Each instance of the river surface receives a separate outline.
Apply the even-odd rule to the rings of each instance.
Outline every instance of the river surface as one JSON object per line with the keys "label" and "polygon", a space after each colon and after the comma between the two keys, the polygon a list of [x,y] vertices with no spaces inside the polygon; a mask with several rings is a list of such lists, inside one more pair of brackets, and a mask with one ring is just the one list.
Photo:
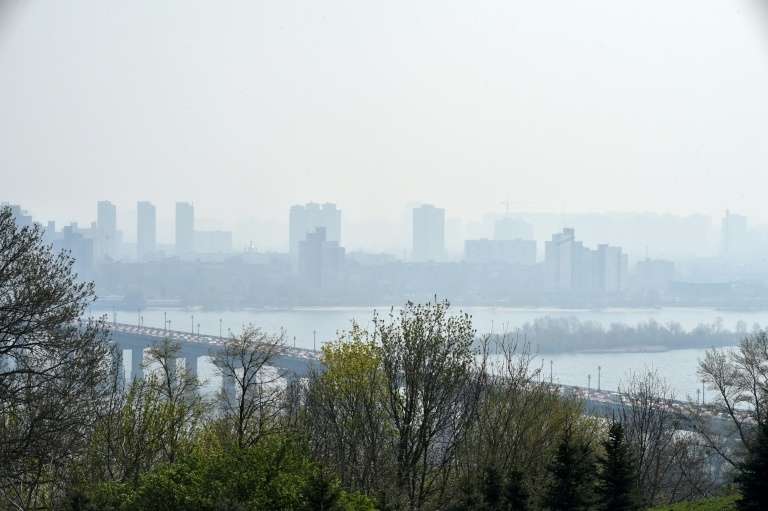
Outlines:
{"label": "river surface", "polygon": [[[218,335],[239,332],[243,326],[251,324],[269,332],[277,333],[284,328],[288,343],[305,348],[318,348],[325,342],[335,339],[338,331],[349,329],[354,319],[363,327],[371,327],[372,307],[340,307],[336,308],[296,308],[288,310],[266,310],[212,311],[169,309],[153,309],[138,311],[117,310],[107,314],[122,323],[137,324],[142,320],[144,325],[162,328],[164,319],[168,319],[172,330],[189,331],[193,328],[203,334]],[[706,350],[696,348],[657,352],[633,353],[574,353],[548,354],[536,360],[548,380],[550,375],[550,360],[553,381],[565,384],[597,387],[599,377],[601,388],[615,390],[630,372],[655,370],[668,381],[680,399],[690,395],[695,399],[701,384],[696,374],[697,363]],[[753,324],[768,325],[768,311],[724,311],[702,308],[623,309],[583,310],[540,308],[533,309],[498,307],[463,307],[453,306],[454,313],[460,309],[472,315],[474,325],[479,333],[512,331],[526,323],[545,316],[575,318],[581,321],[598,321],[606,327],[613,323],[632,325],[651,320],[661,323],[676,322],[688,330],[704,323],[722,322],[724,328],[735,330],[738,322],[743,320],[751,330]],[[389,307],[377,308],[382,316],[388,314]]]}

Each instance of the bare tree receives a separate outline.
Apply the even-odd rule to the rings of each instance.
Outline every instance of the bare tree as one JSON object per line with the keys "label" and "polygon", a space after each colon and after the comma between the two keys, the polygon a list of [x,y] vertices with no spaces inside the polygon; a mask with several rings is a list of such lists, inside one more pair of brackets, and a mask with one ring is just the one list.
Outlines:
{"label": "bare tree", "polygon": [[757,430],[768,423],[768,332],[757,330],[753,334],[747,335],[736,349],[709,350],[699,364],[699,375],[706,384],[712,397],[708,403],[689,403],[690,418],[702,445],[715,454],[724,463],[715,465],[716,477],[724,478],[741,468],[743,461],[755,447]]}
{"label": "bare tree", "polygon": [[714,487],[709,468],[711,460],[707,452],[699,447],[697,438],[690,429],[690,421],[683,403],[676,401],[674,392],[665,380],[654,370],[641,373],[631,373],[626,383],[620,387],[621,405],[618,416],[624,428],[626,439],[635,459],[638,486],[643,503],[648,506],[676,502],[681,500],[709,495]]}
{"label": "bare tree", "polygon": [[[557,443],[569,417],[580,415],[583,410],[582,401],[562,394],[561,389],[544,378],[541,369],[533,363],[536,357],[531,348],[530,343],[515,335],[505,335],[493,337],[490,352],[487,375],[484,382],[477,419],[473,423],[460,454],[459,463],[463,485],[459,490],[464,492],[463,486],[475,492],[481,485],[481,478],[486,471],[497,473],[502,480],[513,474],[522,474],[535,497],[539,497],[548,477],[547,468],[557,448]],[[578,427],[583,428],[589,425],[585,422]]]}
{"label": "bare tree", "polygon": [[28,509],[39,505],[43,494],[40,489],[55,483],[55,475],[72,456],[84,448],[86,432],[96,416],[95,410],[104,398],[107,379],[112,368],[105,324],[99,321],[80,321],[88,306],[94,299],[93,284],[79,282],[72,270],[74,260],[66,253],[55,254],[43,241],[43,233],[39,226],[18,228],[9,207],[0,210],[0,461],[0,497],[15,508]]}
{"label": "bare tree", "polygon": [[485,358],[481,356],[480,369],[476,358],[477,352],[474,348],[475,334],[470,316],[466,314],[450,316],[448,302],[418,305],[408,302],[396,318],[394,312],[390,312],[389,322],[374,315],[375,340],[381,344],[381,357],[386,387],[387,414],[396,434],[393,446],[396,466],[395,487],[400,497],[399,508],[414,510],[426,508],[431,499],[443,495],[456,454],[477,411]]}
{"label": "bare tree", "polygon": [[257,328],[248,325],[239,336],[233,336],[225,342],[222,348],[212,353],[213,362],[223,380],[223,388],[220,400],[223,420],[238,447],[249,447],[255,444],[264,436],[274,431],[279,425],[276,419],[280,414],[283,402],[283,390],[280,384],[282,375],[270,364],[281,351],[285,344],[284,332],[279,335],[270,335]]}
{"label": "bare tree", "polygon": [[206,411],[200,392],[200,384],[197,378],[186,368],[180,369],[178,365],[181,348],[180,342],[164,339],[148,350],[148,364],[157,363],[159,370],[151,375],[148,381],[152,385],[156,386],[164,404],[164,432],[162,445],[166,461],[171,463],[175,461],[183,443],[191,439],[202,421]]}

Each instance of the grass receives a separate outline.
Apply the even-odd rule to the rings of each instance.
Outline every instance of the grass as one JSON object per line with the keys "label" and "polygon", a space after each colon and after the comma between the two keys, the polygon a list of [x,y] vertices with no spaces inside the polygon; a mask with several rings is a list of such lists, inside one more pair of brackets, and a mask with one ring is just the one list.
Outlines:
{"label": "grass", "polygon": [[721,497],[691,502],[684,502],[672,505],[659,506],[648,511],[735,511],[736,507],[735,503],[738,498],[737,494],[732,496]]}

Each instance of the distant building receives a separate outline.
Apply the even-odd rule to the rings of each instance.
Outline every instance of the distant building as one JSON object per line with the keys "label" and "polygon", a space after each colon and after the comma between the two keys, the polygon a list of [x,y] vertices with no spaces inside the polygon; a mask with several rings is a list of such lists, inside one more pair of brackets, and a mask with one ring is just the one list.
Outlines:
{"label": "distant building", "polygon": [[32,216],[28,212],[24,210],[18,205],[6,203],[1,203],[0,207],[9,207],[11,211],[11,214],[18,228],[30,227],[34,224]]}
{"label": "distant building", "polygon": [[71,257],[75,260],[74,265],[74,270],[81,276],[87,276],[91,274],[94,264],[94,240],[87,237],[79,230],[76,223],[64,227],[60,235],[56,237],[53,246],[56,251],[64,250],[69,252]]}
{"label": "distant building", "polygon": [[507,216],[496,220],[494,224],[494,240],[534,240],[533,226],[529,223],[523,220]]}
{"label": "distant building", "polygon": [[747,216],[732,214],[728,209],[721,223],[722,256],[728,258],[741,258],[747,255],[749,241]]}
{"label": "distant building", "polygon": [[533,240],[513,239],[509,240],[499,240],[477,239],[477,240],[465,240],[464,256],[465,262],[482,264],[491,263],[502,263],[524,265],[534,265],[536,262],[536,242]]}
{"label": "distant building", "polygon": [[207,230],[205,231],[196,231],[194,236],[195,242],[195,251],[199,254],[223,254],[232,252],[233,242],[232,232],[219,230]]}
{"label": "distant building", "polygon": [[419,262],[435,262],[443,260],[445,256],[445,210],[441,208],[437,208],[431,205],[423,205],[413,209],[413,245],[412,260]]}
{"label": "distant building", "polygon": [[97,217],[93,235],[95,256],[97,260],[111,259],[115,259],[119,251],[119,234],[117,230],[117,217],[116,206],[109,201],[99,201],[97,204]]}
{"label": "distant building", "polygon": [[195,242],[194,238],[195,234],[194,225],[194,208],[191,203],[183,202],[177,202],[175,213],[175,240],[176,254],[180,256],[187,256],[193,254],[195,249]]}
{"label": "distant building", "polygon": [[337,281],[343,268],[345,253],[344,248],[340,247],[338,242],[327,240],[325,228],[319,227],[313,232],[307,235],[304,240],[299,243],[299,273],[305,283],[317,288],[327,287]]}
{"label": "distant building", "polygon": [[314,233],[319,228],[324,228],[327,241],[341,243],[341,212],[334,203],[319,204],[315,203],[309,203],[304,205],[295,205],[290,208],[289,229],[289,251],[294,261],[298,261],[299,247],[301,242],[305,240],[310,233]]}
{"label": "distant building", "polygon": [[143,201],[137,202],[137,260],[145,260],[157,251],[157,241],[156,237],[157,229],[156,209],[154,205],[149,202]]}
{"label": "distant building", "polygon": [[551,239],[545,243],[545,263],[552,287],[559,290],[570,291],[574,286],[573,278],[575,261],[575,252],[577,249],[575,238],[575,232],[573,228],[568,228],[559,233],[554,234]]}
{"label": "distant building", "polygon": [[612,294],[622,291],[627,288],[628,258],[621,248],[601,243],[595,251],[585,246],[582,242],[576,241],[574,228],[566,228],[560,233],[554,234],[551,240],[545,243],[545,265],[551,288],[561,291],[571,291],[583,293],[595,292]]}
{"label": "distant building", "polygon": [[627,282],[627,267],[628,261],[627,257],[619,247],[610,246],[606,244],[599,245],[595,254],[596,271],[595,272],[595,288],[599,291],[606,293],[617,293],[626,288]]}

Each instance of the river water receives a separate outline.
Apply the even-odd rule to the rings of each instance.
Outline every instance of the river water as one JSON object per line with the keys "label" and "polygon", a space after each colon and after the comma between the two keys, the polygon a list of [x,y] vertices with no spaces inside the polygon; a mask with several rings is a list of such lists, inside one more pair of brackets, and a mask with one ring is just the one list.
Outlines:
{"label": "river water", "polygon": [[[371,327],[372,307],[340,307],[336,308],[297,308],[286,310],[209,311],[170,309],[166,310],[154,309],[135,311],[118,310],[107,314],[122,323],[137,324],[142,320],[144,325],[162,328],[164,319],[170,320],[170,329],[184,331],[194,330],[204,334],[227,336],[229,331],[237,333],[248,323],[274,333],[284,329],[289,343],[304,348],[319,348],[323,343],[336,338],[337,332],[349,329],[354,319],[363,327]],[[695,348],[658,352],[634,353],[574,353],[548,354],[536,361],[543,369],[544,376],[549,379],[551,370],[553,380],[564,384],[587,386],[591,374],[591,385],[594,389],[598,383],[598,369],[601,388],[614,390],[632,372],[655,370],[668,381],[680,399],[690,395],[695,399],[701,384],[696,374],[697,363],[706,350]],[[653,319],[659,323],[678,322],[687,330],[703,323],[721,322],[724,328],[735,330],[738,322],[743,320],[751,330],[753,324],[768,325],[768,311],[724,311],[702,308],[623,309],[583,310],[540,308],[533,309],[498,307],[454,307],[454,311],[462,310],[472,315],[474,325],[479,333],[511,331],[542,316],[575,318],[581,321],[597,321],[608,327],[612,322],[633,325]],[[382,316],[389,312],[389,307],[379,307]]]}

